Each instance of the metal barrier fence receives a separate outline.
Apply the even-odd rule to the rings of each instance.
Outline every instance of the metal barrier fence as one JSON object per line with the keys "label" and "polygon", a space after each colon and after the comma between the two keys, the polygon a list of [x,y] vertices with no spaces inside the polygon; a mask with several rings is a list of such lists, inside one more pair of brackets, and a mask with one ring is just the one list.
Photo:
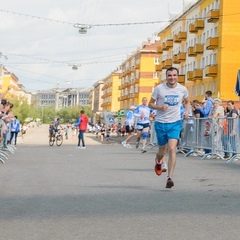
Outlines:
{"label": "metal barrier fence", "polygon": [[183,124],[178,151],[184,153],[186,157],[193,153],[196,153],[204,159],[215,158],[227,159],[227,163],[231,163],[235,161],[240,159],[238,155],[240,152],[240,123],[239,118],[231,118],[226,117],[217,119],[211,118],[196,118],[184,119]]}

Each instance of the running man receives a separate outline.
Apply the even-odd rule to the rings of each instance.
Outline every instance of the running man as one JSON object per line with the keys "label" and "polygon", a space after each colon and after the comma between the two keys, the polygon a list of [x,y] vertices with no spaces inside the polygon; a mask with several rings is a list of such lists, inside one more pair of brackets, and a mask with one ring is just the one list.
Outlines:
{"label": "running man", "polygon": [[142,153],[146,153],[147,152],[145,148],[149,132],[150,120],[150,114],[151,114],[153,110],[150,109],[147,104],[148,102],[146,97],[143,97],[142,100],[142,104],[137,107],[134,112],[134,115],[138,118],[136,127],[137,131],[137,137],[136,148],[138,148],[140,143],[141,136],[142,134]]}
{"label": "running man", "polygon": [[183,114],[184,118],[188,118],[188,113],[190,109],[190,102],[188,96],[188,92],[186,87],[178,83],[178,76],[179,72],[177,68],[169,67],[166,72],[167,82],[160,84],[155,88],[149,103],[149,107],[157,110],[155,122],[155,129],[158,143],[159,147],[158,152],[156,155],[155,164],[155,171],[157,175],[161,175],[165,158],[165,156],[168,149],[169,154],[168,165],[168,173],[166,185],[166,188],[170,188],[174,186],[174,183],[172,179],[176,163],[176,151],[178,140],[180,136],[180,132],[182,127],[182,122],[180,116],[180,106],[183,99],[185,102],[185,111]]}
{"label": "running man", "polygon": [[126,128],[126,133],[127,131],[128,135],[125,141],[122,142],[122,145],[127,148],[132,148],[132,147],[129,143],[130,139],[134,136],[134,125],[135,123],[134,118],[135,120],[134,115],[134,111],[136,107],[135,106],[131,106],[129,111],[126,116],[126,120],[125,124]]}

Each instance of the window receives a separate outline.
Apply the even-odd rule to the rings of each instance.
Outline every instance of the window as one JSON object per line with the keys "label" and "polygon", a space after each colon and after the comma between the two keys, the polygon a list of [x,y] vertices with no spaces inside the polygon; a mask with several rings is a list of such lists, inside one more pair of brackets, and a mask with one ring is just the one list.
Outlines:
{"label": "window", "polygon": [[159,64],[159,59],[160,58],[156,57],[154,59],[154,64]]}
{"label": "window", "polygon": [[201,87],[201,95],[204,95],[204,84],[202,84]]}
{"label": "window", "polygon": [[214,27],[214,37],[217,37],[218,36],[217,31],[217,27]]}
{"label": "window", "polygon": [[217,53],[213,54],[212,63],[214,65],[216,65],[216,54]]}
{"label": "window", "polygon": [[201,68],[203,69],[205,66],[205,58],[203,56],[201,63]]}
{"label": "window", "polygon": [[153,79],[158,79],[158,72],[154,72],[153,75]]}
{"label": "window", "polygon": [[214,82],[216,81],[212,82],[212,93],[216,93],[216,82]]}

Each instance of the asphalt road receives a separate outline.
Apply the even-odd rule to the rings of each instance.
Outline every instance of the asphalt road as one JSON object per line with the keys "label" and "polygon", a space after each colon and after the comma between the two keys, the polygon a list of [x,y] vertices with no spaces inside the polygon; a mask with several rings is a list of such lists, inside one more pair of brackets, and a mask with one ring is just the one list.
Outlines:
{"label": "asphalt road", "polygon": [[229,164],[222,160],[202,160],[198,157],[185,158],[179,154],[174,178],[175,186],[171,189],[165,189],[166,175],[156,176],[153,170],[155,150],[151,150],[144,154],[135,149],[126,149],[119,143],[102,144],[94,136],[86,136],[87,150],[75,149],[77,139],[70,134],[69,140],[65,140],[61,147],[53,146],[48,146],[48,139],[47,126],[41,126],[30,129],[23,140],[18,146],[15,154],[11,154],[5,164],[0,164],[0,240],[122,240],[146,240],[150,239],[177,240],[223,239],[234,240],[240,240],[240,161]]}

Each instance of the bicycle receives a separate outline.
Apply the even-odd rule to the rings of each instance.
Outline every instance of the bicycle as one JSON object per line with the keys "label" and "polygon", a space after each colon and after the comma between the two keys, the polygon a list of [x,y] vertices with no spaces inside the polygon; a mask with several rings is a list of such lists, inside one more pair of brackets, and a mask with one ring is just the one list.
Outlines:
{"label": "bicycle", "polygon": [[61,146],[63,142],[63,135],[61,131],[59,129],[58,132],[54,135],[56,136],[52,136],[52,134],[50,135],[49,140],[49,146],[53,146],[55,141],[56,141],[56,145],[59,146]]}

